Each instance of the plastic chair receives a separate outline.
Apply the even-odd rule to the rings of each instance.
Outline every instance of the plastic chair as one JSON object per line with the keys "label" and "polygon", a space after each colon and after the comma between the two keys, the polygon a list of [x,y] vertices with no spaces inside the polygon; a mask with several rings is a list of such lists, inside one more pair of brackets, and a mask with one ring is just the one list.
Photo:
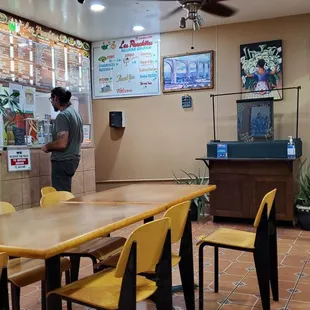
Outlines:
{"label": "plastic chair", "polygon": [[[123,310],[136,309],[136,303],[149,299],[156,293],[156,308],[159,310],[168,309],[172,309],[172,294],[171,287],[172,283],[171,266],[171,243],[168,217],[142,225],[131,234],[126,242],[122,251],[116,268],[105,270],[94,274],[50,293],[47,298],[59,298],[86,306],[98,309],[118,309]],[[137,274],[155,269],[156,265],[157,281],[155,282]]]}
{"label": "plastic chair", "polygon": [[54,192],[56,192],[56,189],[54,187],[48,186],[47,187],[43,187],[41,190],[41,195],[42,197],[49,193]]}
{"label": "plastic chair", "polygon": [[9,302],[8,285],[7,270],[8,256],[4,253],[0,253],[0,297],[1,295],[0,302],[0,309],[9,310]]}
{"label": "plastic chair", "polygon": [[1,216],[3,214],[7,214],[12,213],[16,211],[13,205],[9,203],[5,202],[0,202],[0,212]]}
{"label": "plastic chair", "polygon": [[214,247],[214,290],[216,294],[219,288],[218,269],[219,262],[218,255],[218,248],[225,248],[253,253],[255,265],[258,281],[262,304],[264,310],[270,309],[270,299],[269,280],[270,282],[274,301],[279,301],[278,274],[277,249],[276,222],[275,200],[276,188],[265,195],[261,203],[256,216],[254,224],[256,231],[255,233],[232,229],[220,228],[209,235],[201,238],[197,245],[199,245],[199,309],[203,310],[203,248],[208,245]]}
{"label": "plastic chair", "polygon": [[[116,252],[120,253],[121,250],[126,241],[125,237],[103,237],[85,243],[66,252],[62,255],[70,257],[71,263],[71,280],[74,281],[78,280],[79,269],[80,265],[80,259],[83,257],[92,259],[93,266],[100,261],[111,255]],[[48,207],[52,207],[58,204],[62,201],[70,200],[75,196],[69,192],[61,191],[57,191],[47,194],[41,198],[40,204],[42,208]]]}
{"label": "plastic chair", "polygon": [[[15,258],[9,260],[8,265],[8,280],[11,284],[11,288],[12,310],[20,310],[20,288],[25,287],[34,283],[41,281],[42,289],[42,309],[45,309],[46,299],[44,277],[45,279],[45,264],[44,260],[24,258]],[[66,278],[66,283],[69,284],[70,282],[70,260],[63,258],[61,261],[61,272],[65,272]],[[0,215],[12,213],[16,212],[15,208],[11,204],[4,202],[0,202]],[[71,309],[71,303],[68,304],[68,309]],[[0,264],[1,262],[1,255],[0,257]]]}
{"label": "plastic chair", "polygon": [[[191,202],[187,201],[169,208],[163,216],[163,218],[170,218],[171,239],[171,243],[174,244],[180,241],[183,237],[186,224],[188,219]],[[184,290],[186,286],[191,280],[194,281],[194,278],[190,279],[193,275],[193,271],[190,270],[190,266],[186,265],[185,268],[180,268],[183,289],[185,300],[188,305],[192,305],[193,301],[185,294],[186,289]],[[103,270],[108,267],[115,267],[118,262],[120,257],[120,253],[117,253],[105,260],[95,265],[96,271]],[[180,253],[171,253],[171,260],[172,267],[178,265],[181,261],[184,252],[180,249]],[[151,279],[154,279],[155,272],[155,268],[149,270],[144,273],[144,275]],[[186,251],[188,252],[189,248],[186,245]],[[188,246],[192,246],[192,241],[191,244]]]}
{"label": "plastic chair", "polygon": [[62,201],[66,201],[74,198],[74,196],[72,193],[64,191],[56,191],[48,193],[41,197],[40,204],[40,205],[42,208],[55,206],[56,205],[60,203]]}

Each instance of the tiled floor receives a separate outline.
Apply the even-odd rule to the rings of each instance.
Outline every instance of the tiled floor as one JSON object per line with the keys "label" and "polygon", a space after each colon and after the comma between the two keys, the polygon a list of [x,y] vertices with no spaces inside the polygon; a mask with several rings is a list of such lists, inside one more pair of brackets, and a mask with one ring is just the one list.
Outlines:
{"label": "tiled floor", "polygon": [[[213,288],[213,248],[205,247],[205,263],[204,267],[205,279],[204,287],[205,293],[205,309],[233,309],[244,310],[257,309],[261,308],[261,304],[254,265],[253,259],[251,254],[228,250],[220,250],[220,291],[217,295],[212,292]],[[298,229],[286,228],[278,227],[278,244],[280,301],[271,303],[273,309],[289,309],[293,310],[298,309],[310,309],[310,232],[302,231]],[[39,284],[22,289],[21,305],[23,310],[40,310],[40,288]],[[196,242],[200,236],[211,232],[220,226],[234,228],[244,230],[252,230],[251,225],[227,224],[221,225],[208,222],[204,224],[193,223],[193,237]],[[175,310],[181,310],[185,309],[183,295],[177,293],[174,297],[174,304]],[[85,276],[91,273],[91,268],[89,259],[82,262],[81,276]],[[194,253],[195,279],[198,284],[198,250],[194,243]],[[143,303],[138,306],[138,310],[152,310],[156,307],[151,303]],[[177,267],[173,272],[173,280],[174,284],[180,284],[179,273]],[[126,235],[136,227],[132,226],[122,231],[117,235]],[[74,305],[73,309],[84,309],[84,307]],[[174,245],[174,250],[178,250],[178,246]]]}

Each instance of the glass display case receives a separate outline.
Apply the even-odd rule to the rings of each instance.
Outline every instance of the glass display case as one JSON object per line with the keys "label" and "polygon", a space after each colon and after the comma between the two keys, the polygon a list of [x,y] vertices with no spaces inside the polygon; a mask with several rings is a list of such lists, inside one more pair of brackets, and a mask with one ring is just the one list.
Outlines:
{"label": "glass display case", "polygon": [[25,143],[29,146],[38,146],[43,145],[52,141],[52,121],[48,118],[29,118],[25,119],[25,127],[26,131],[25,136]]}

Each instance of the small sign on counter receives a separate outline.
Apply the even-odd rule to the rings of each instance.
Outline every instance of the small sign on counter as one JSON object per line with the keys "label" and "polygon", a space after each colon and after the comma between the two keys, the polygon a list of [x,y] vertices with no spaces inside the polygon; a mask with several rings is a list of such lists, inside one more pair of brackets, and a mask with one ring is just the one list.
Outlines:
{"label": "small sign on counter", "polygon": [[12,150],[8,150],[7,152],[8,160],[8,171],[11,172],[26,171],[30,171],[31,169],[31,157],[30,150],[28,149],[16,149]]}
{"label": "small sign on counter", "polygon": [[217,158],[228,158],[228,149],[227,144],[217,144]]}

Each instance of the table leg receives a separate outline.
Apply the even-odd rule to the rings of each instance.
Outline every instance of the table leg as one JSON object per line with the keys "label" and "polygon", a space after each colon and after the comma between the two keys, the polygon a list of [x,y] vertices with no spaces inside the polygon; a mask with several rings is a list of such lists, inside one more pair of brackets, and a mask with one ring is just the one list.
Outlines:
{"label": "table leg", "polygon": [[152,217],[144,219],[144,224],[151,222],[154,220],[154,217]]}
{"label": "table leg", "polygon": [[182,239],[181,240],[180,253],[181,259],[179,265],[180,272],[181,276],[182,286],[187,310],[195,310],[195,295],[194,272],[193,255],[192,232],[192,228],[191,224],[190,213],[189,214],[186,223]]}
{"label": "table leg", "polygon": [[[46,272],[45,276],[46,290],[46,294],[51,291],[61,287],[61,279],[60,260],[60,256],[58,255],[53,257],[46,259],[45,264]],[[47,298],[47,310],[61,310],[62,308],[62,303],[60,298],[56,296],[51,296]]]}
{"label": "table leg", "polygon": [[9,308],[8,291],[8,286],[7,271],[7,267],[4,267],[0,273],[0,310],[7,310],[11,309]]}

